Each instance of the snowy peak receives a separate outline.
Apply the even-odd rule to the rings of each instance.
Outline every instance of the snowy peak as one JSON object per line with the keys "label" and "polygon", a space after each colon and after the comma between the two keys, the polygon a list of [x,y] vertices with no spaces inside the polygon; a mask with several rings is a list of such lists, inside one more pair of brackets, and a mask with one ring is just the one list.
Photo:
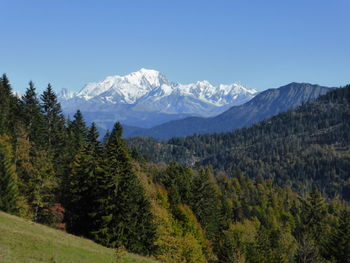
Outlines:
{"label": "snowy peak", "polygon": [[217,86],[214,86],[209,82],[205,80],[203,81],[198,81],[194,84],[180,85],[180,88],[184,94],[190,94],[205,102],[213,104],[220,107],[225,105],[232,104],[231,106],[241,104],[243,103],[239,100],[236,100],[239,98],[243,100],[247,101],[247,98],[251,98],[259,92],[253,89],[246,89],[243,85],[236,83],[230,84],[232,85],[227,85],[221,84]]}
{"label": "snowy peak", "polygon": [[[230,85],[223,85],[215,86],[205,80],[190,84],[184,84],[172,83],[162,74],[159,71],[143,68],[138,71],[129,74],[125,76],[111,76],[100,82],[94,83],[89,83],[79,92],[75,96],[86,101],[91,100],[98,100],[103,103],[122,104],[135,104],[140,100],[149,102],[154,101],[158,101],[165,97],[174,96],[178,98],[180,96],[198,100],[204,103],[208,103],[219,107],[227,105],[231,106],[243,103],[257,94],[256,90],[246,88],[240,84],[234,83]],[[75,95],[69,94],[65,91],[62,96],[63,99],[69,99]]]}
{"label": "snowy peak", "polygon": [[66,100],[71,99],[75,96],[75,93],[67,90],[68,89],[63,88],[57,95],[59,98],[64,99]]}
{"label": "snowy peak", "polygon": [[80,108],[82,110],[92,112],[104,111],[113,112],[123,109],[127,110],[129,114],[133,113],[137,115],[146,112],[150,112],[175,115],[179,114],[189,116],[200,116],[207,117],[219,114],[232,106],[239,105],[244,103],[251,99],[257,94],[257,90],[249,89],[238,83],[234,83],[229,85],[213,85],[208,81],[204,80],[189,84],[182,84],[170,81],[159,71],[143,68],[137,71],[124,76],[109,76],[100,82],[90,83],[84,86],[82,90],[74,94],[64,90],[61,93],[60,99],[62,106],[68,109]]}
{"label": "snowy peak", "polygon": [[125,80],[130,83],[136,85],[140,85],[140,86],[144,85],[152,87],[158,87],[164,84],[168,84],[168,81],[164,75],[163,75],[159,72],[155,70],[150,70],[142,68],[138,71],[125,76]]}
{"label": "snowy peak", "polygon": [[105,97],[101,100],[112,102],[110,103],[117,103],[132,104],[134,103],[143,96],[155,88],[164,85],[168,84],[166,77],[159,72],[154,70],[140,69],[139,71],[131,73],[125,76],[112,76],[108,77],[101,82],[93,83],[88,83],[81,91],[76,94],[76,96],[82,99],[88,100],[96,98],[100,96]]}

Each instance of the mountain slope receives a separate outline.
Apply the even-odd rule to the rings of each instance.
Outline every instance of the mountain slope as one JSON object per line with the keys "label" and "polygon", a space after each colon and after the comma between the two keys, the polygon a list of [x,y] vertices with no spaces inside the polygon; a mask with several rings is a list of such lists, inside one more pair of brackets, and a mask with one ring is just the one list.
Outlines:
{"label": "mountain slope", "polygon": [[[0,212],[0,262],[4,263],[31,262],[52,263],[50,262],[63,263],[74,263],[79,262],[90,263],[107,263],[114,262],[113,257],[114,251],[99,245],[89,240],[77,237],[58,230],[53,229],[46,226],[37,224],[15,216]],[[121,262],[130,263],[146,263],[157,262],[152,260],[130,254],[126,254]]]}
{"label": "mountain slope", "polygon": [[184,118],[190,116],[214,116],[226,110],[232,106],[241,104],[251,99],[257,94],[256,90],[246,88],[239,84],[213,86],[207,81],[199,81],[195,83],[185,85],[168,81],[164,75],[157,71],[153,70],[142,69],[125,76],[111,76],[100,82],[87,84],[82,90],[76,93],[71,93],[66,90],[62,90],[59,97],[63,109],[67,114],[71,114],[78,109],[82,111],[89,121],[94,121],[102,126],[110,127],[110,122],[120,121],[126,125],[142,127],[151,127],[171,120]]}
{"label": "mountain slope", "polygon": [[125,133],[125,137],[145,136],[163,139],[168,139],[172,137],[182,137],[197,134],[225,132],[231,131],[238,128],[245,127],[269,117],[296,107],[308,101],[312,100],[329,91],[330,89],[322,86],[303,83],[291,83],[277,89],[270,89],[260,93],[251,100],[240,106],[234,106],[218,116],[210,118],[206,118],[192,117],[181,120],[172,121],[146,130],[135,130],[130,133]]}
{"label": "mountain slope", "polygon": [[289,185],[298,191],[302,193],[308,190],[315,185],[330,197],[340,193],[346,200],[350,200],[350,86],[333,90],[314,101],[303,105],[296,109],[280,114],[247,128],[240,129],[230,133],[199,135],[182,138],[174,138],[166,142],[159,142],[145,138],[135,138],[129,140],[129,144],[137,149],[149,159],[158,162],[166,162],[177,161],[192,165],[199,164],[212,166],[218,170],[223,170],[230,173],[238,169],[250,177],[271,179],[280,185]]}

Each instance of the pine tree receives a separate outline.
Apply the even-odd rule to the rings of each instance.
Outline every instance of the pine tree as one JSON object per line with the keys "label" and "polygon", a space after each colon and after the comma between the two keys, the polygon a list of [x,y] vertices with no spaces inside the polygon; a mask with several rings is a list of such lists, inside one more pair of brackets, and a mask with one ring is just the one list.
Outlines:
{"label": "pine tree", "polygon": [[49,83],[48,86],[41,96],[41,101],[42,101],[41,105],[45,116],[46,128],[46,134],[45,139],[49,149],[58,152],[62,150],[62,145],[64,141],[65,134],[65,120],[62,112],[60,103],[58,103],[56,94],[54,92],[51,85]]}
{"label": "pine tree", "polygon": [[1,100],[0,107],[0,134],[7,132],[8,130],[9,115],[10,105],[9,99],[11,95],[11,88],[9,84],[9,82],[6,75],[4,74],[0,80],[0,102]]}
{"label": "pine tree", "polygon": [[193,196],[191,202],[191,207],[200,222],[203,226],[209,239],[213,239],[216,234],[217,236],[219,229],[219,223],[218,216],[220,213],[219,209],[220,207],[219,202],[219,198],[214,184],[211,178],[211,172],[210,168],[206,168],[199,171],[198,175],[194,177],[193,182],[192,190]]}
{"label": "pine tree", "polygon": [[91,125],[87,135],[87,144],[89,149],[94,153],[96,157],[100,157],[102,153],[102,146],[99,140],[98,141],[99,135],[95,122],[94,124],[94,121]]}
{"label": "pine tree", "polygon": [[1,135],[0,138],[0,210],[10,213],[16,214],[18,211],[17,205],[16,203],[19,192],[18,193],[17,177],[14,162],[12,150],[12,146],[10,143],[10,138],[6,135]]}
{"label": "pine tree", "polygon": [[310,260],[306,262],[317,262],[321,256],[322,245],[324,241],[325,225],[325,205],[324,200],[319,191],[314,186],[309,195],[306,199],[300,199],[301,203],[301,221],[297,230],[298,239],[299,243],[303,243],[306,245],[300,246],[297,252],[297,258],[298,262],[304,260]]}
{"label": "pine tree", "polygon": [[69,154],[68,139],[68,135],[67,130],[65,124],[65,119],[62,113],[61,107],[60,103],[58,103],[56,94],[54,92],[50,84],[48,86],[41,96],[41,105],[44,115],[45,127],[44,136],[44,140],[46,149],[52,158],[54,169],[55,169],[57,178],[61,181],[63,180],[64,176],[68,171],[68,167],[73,157]]}
{"label": "pine tree", "polygon": [[331,236],[327,244],[325,249],[327,258],[335,260],[335,262],[340,263],[350,263],[350,211],[345,209],[341,213],[339,218],[339,222],[337,226]]}
{"label": "pine tree", "polygon": [[31,202],[34,208],[35,215],[34,220],[41,223],[50,224],[52,223],[52,214],[50,214],[50,209],[57,200],[55,196],[56,190],[58,185],[57,180],[53,166],[52,161],[48,152],[44,150],[36,150],[33,155],[34,176],[31,179],[30,183],[32,191],[31,194],[32,197]]}
{"label": "pine tree", "polygon": [[80,110],[77,110],[77,111],[74,116],[74,120],[68,123],[69,140],[72,157],[85,145],[87,138],[88,128],[87,130],[86,123]]}
{"label": "pine tree", "polygon": [[29,81],[29,86],[26,91],[21,100],[22,106],[22,120],[25,124],[28,132],[28,136],[30,141],[35,143],[37,147],[42,147],[44,144],[44,118],[37,96],[33,81]]}
{"label": "pine tree", "polygon": [[311,192],[306,200],[302,200],[302,212],[301,210],[302,222],[303,232],[311,235],[311,237],[320,242],[322,238],[323,229],[324,225],[325,205],[324,200],[319,191],[314,187],[313,187]]}
{"label": "pine tree", "polygon": [[13,133],[14,125],[18,117],[18,100],[12,93],[12,89],[8,79],[6,75],[4,73],[0,79],[0,134],[7,133],[7,134],[11,134]]}
{"label": "pine tree", "polygon": [[192,170],[184,166],[178,164],[173,161],[166,169],[164,173],[159,178],[161,182],[166,188],[169,193],[170,202],[175,208],[179,204],[189,204],[191,199],[191,191],[193,174]]}
{"label": "pine tree", "polygon": [[87,136],[87,143],[76,156],[68,180],[68,194],[68,200],[65,206],[67,209],[66,218],[68,231],[75,234],[87,237],[91,237],[90,233],[93,229],[94,224],[92,214],[94,214],[97,189],[97,178],[104,176],[102,169],[100,167],[102,149],[98,140],[99,135],[96,128],[95,124],[93,123]]}
{"label": "pine tree", "polygon": [[132,168],[131,161],[124,142],[122,138],[122,128],[120,124],[116,123],[107,143],[104,156],[103,165],[106,174],[99,177],[98,208],[94,214],[97,227],[93,233],[96,240],[104,245],[112,247],[123,245],[129,250],[136,253],[150,254],[155,236],[155,229],[152,223],[152,218],[150,203],[147,199],[143,188]]}

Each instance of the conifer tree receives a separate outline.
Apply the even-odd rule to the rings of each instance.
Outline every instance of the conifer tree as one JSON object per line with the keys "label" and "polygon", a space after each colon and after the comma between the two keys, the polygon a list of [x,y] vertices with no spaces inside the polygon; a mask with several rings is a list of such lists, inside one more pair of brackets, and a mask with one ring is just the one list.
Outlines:
{"label": "conifer tree", "polygon": [[86,126],[86,123],[80,110],[77,110],[77,111],[74,116],[74,120],[68,123],[68,130],[70,138],[69,140],[71,153],[72,153],[73,157],[85,144],[86,143],[88,130]]}
{"label": "conifer tree", "polygon": [[302,200],[302,209],[301,213],[302,219],[302,226],[304,234],[309,234],[312,238],[321,242],[324,224],[325,206],[324,200],[317,188],[313,187],[311,192],[306,200]]}
{"label": "conifer tree", "polygon": [[68,230],[72,233],[87,237],[91,237],[90,233],[93,229],[93,224],[94,224],[92,215],[95,211],[95,204],[97,189],[97,178],[104,176],[102,169],[100,168],[101,156],[101,147],[98,139],[99,135],[96,128],[95,124],[93,123],[87,136],[87,143],[76,156],[72,166],[72,169],[68,179],[69,187],[67,204],[66,202],[65,206],[67,209],[66,217]]}
{"label": "conifer tree", "polygon": [[1,100],[0,107],[0,133],[4,133],[7,132],[9,117],[9,113],[10,107],[9,102],[9,98],[11,94],[11,88],[9,84],[9,82],[6,75],[4,74],[0,80],[0,102]]}
{"label": "conifer tree", "polygon": [[335,260],[335,262],[340,263],[350,263],[350,211],[345,209],[341,213],[339,218],[339,222],[337,226],[331,236],[325,249],[327,258]]}
{"label": "conifer tree", "polygon": [[32,159],[34,171],[32,176],[30,179],[29,184],[31,192],[30,197],[31,204],[34,209],[34,221],[47,224],[51,224],[52,220],[52,216],[49,210],[56,200],[55,195],[58,184],[51,158],[48,152],[44,150],[34,150]]}
{"label": "conifer tree", "polygon": [[95,222],[97,227],[93,233],[96,240],[104,245],[112,247],[123,245],[129,250],[136,253],[148,254],[151,252],[153,243],[155,236],[155,229],[152,223],[152,216],[149,202],[146,197],[142,186],[133,170],[128,152],[122,137],[122,128],[120,124],[116,123],[107,143],[104,156],[103,165],[105,172],[104,176],[99,176],[98,207],[94,214]]}
{"label": "conifer tree", "polygon": [[46,134],[45,139],[49,149],[51,150],[60,151],[62,150],[62,145],[64,141],[65,126],[65,120],[62,112],[60,103],[58,103],[56,94],[54,92],[51,85],[49,83],[48,86],[41,96],[41,101],[42,101],[41,105],[45,116],[46,128]]}
{"label": "conifer tree", "polygon": [[12,146],[10,143],[10,138],[6,135],[1,135],[0,138],[0,210],[10,213],[14,213],[14,214],[18,212],[17,205],[16,203],[19,192],[18,193],[17,177],[14,162],[12,150]]}
{"label": "conifer tree", "polygon": [[6,75],[4,73],[0,79],[0,134],[7,133],[7,134],[12,133],[14,128],[14,124],[18,117],[18,100],[12,93],[12,89],[8,79]]}
{"label": "conifer tree", "polygon": [[297,252],[297,261],[303,261],[301,259],[310,260],[306,262],[318,262],[321,256],[322,245],[324,241],[325,213],[325,205],[324,200],[317,188],[314,186],[306,199],[300,199],[301,203],[301,219],[299,225],[297,229],[297,236],[299,243],[305,244],[302,246],[300,246]]}
{"label": "conifer tree", "polygon": [[98,140],[99,136],[99,134],[95,123],[93,122],[91,125],[87,135],[87,145],[91,152],[93,152],[96,157],[96,158],[100,158],[102,153],[102,147],[100,141]]}
{"label": "conifer tree", "polygon": [[63,180],[64,176],[68,171],[68,166],[73,158],[67,153],[70,153],[68,145],[68,135],[67,130],[65,124],[65,119],[62,113],[61,107],[60,103],[58,103],[56,94],[54,92],[51,85],[48,84],[47,88],[41,96],[41,105],[44,115],[45,126],[44,139],[46,149],[51,156],[56,173],[57,178],[61,181]]}
{"label": "conifer tree", "polygon": [[37,96],[33,81],[29,81],[29,86],[26,91],[21,100],[22,104],[22,119],[25,124],[28,131],[28,136],[30,141],[35,143],[37,147],[42,147],[44,138],[44,118]]}
{"label": "conifer tree", "polygon": [[211,239],[218,233],[219,229],[219,221],[217,217],[219,214],[219,200],[218,196],[217,191],[214,184],[211,179],[211,172],[210,168],[206,168],[199,171],[198,175],[194,177],[193,182],[192,190],[193,196],[191,202],[191,207],[198,218],[203,227],[207,234],[207,236]]}
{"label": "conifer tree", "polygon": [[191,199],[191,190],[193,174],[191,169],[173,162],[167,167],[167,168],[160,178],[161,181],[169,192],[170,202],[173,206],[177,206],[179,204],[189,204]]}

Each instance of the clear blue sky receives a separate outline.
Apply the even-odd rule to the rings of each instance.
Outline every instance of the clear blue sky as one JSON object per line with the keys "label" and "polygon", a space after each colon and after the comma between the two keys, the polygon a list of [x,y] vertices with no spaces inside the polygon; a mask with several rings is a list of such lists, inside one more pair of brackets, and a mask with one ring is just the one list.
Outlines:
{"label": "clear blue sky", "polygon": [[214,84],[240,82],[251,88],[261,89],[274,88],[293,81],[316,83],[333,87],[350,83],[350,0],[272,0],[208,1],[152,0],[126,1],[52,0],[0,0],[1,35],[0,40],[0,73],[7,73],[15,90],[23,92],[29,80],[33,80],[40,91],[50,82],[57,91],[63,88],[79,91],[86,82],[99,81],[110,75],[123,75],[137,70],[141,67],[155,69],[164,73],[170,80],[187,83],[205,79]]}

